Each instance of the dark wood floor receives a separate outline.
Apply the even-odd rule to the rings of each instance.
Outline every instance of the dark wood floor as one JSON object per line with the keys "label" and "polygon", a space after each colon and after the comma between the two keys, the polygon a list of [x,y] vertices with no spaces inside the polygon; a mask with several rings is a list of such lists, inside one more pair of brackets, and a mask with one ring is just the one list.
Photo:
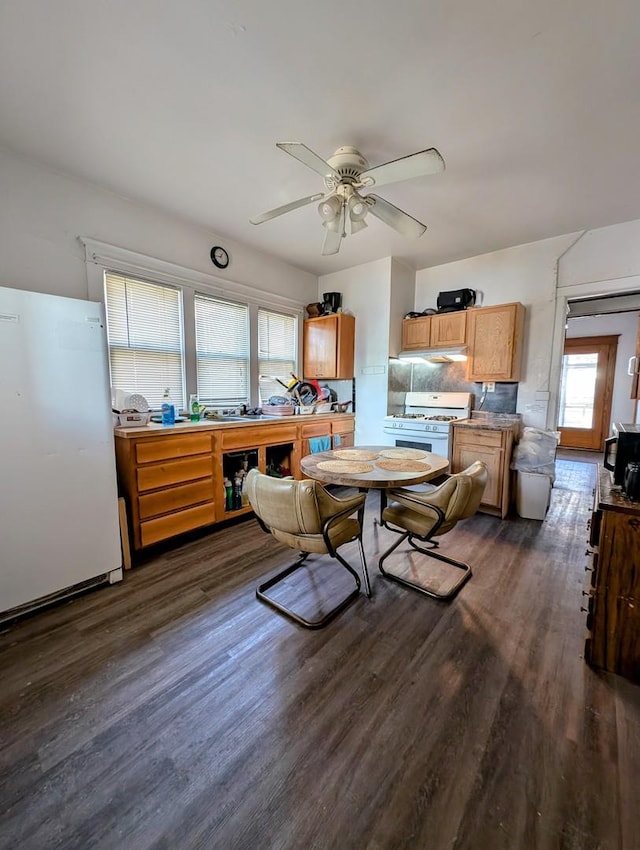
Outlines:
{"label": "dark wood floor", "polygon": [[[546,521],[476,516],[449,533],[442,548],[474,564],[474,576],[452,603],[437,602],[375,576],[373,600],[362,597],[322,632],[304,631],[257,601],[253,593],[258,578],[290,557],[251,520],[159,555],[128,573],[124,583],[98,591],[5,629],[0,636],[0,848],[134,848],[296,848],[535,850],[539,848],[630,850],[640,847],[640,686],[589,669],[582,659],[585,625],[581,607],[586,531],[595,466],[561,460]],[[368,516],[367,552],[373,569],[378,549],[392,539],[391,532],[372,527],[373,503]]]}

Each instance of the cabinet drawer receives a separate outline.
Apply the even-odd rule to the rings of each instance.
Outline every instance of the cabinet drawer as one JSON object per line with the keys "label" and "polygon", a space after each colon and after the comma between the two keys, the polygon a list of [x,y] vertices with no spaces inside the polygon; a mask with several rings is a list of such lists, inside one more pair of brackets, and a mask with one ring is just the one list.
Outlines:
{"label": "cabinet drawer", "polygon": [[230,429],[223,430],[221,436],[222,450],[250,448],[260,445],[274,445],[296,441],[296,425],[292,424],[283,426]]}
{"label": "cabinet drawer", "polygon": [[502,447],[503,435],[501,431],[494,431],[485,429],[467,428],[455,429],[455,439],[458,444],[467,446],[470,445],[478,445],[494,447]]}
{"label": "cabinet drawer", "polygon": [[350,419],[350,420],[334,422],[332,424],[332,433],[337,434],[342,434],[353,433],[355,430],[355,419]]}
{"label": "cabinet drawer", "polygon": [[181,533],[214,523],[215,519],[214,503],[210,503],[194,507],[158,518],[142,522],[140,526],[142,546],[147,546],[172,537]]}
{"label": "cabinet drawer", "polygon": [[331,423],[321,421],[307,424],[301,426],[301,437],[306,438],[317,436],[322,436],[330,434],[331,430]]}
{"label": "cabinet drawer", "polygon": [[212,460],[211,455],[201,455],[203,456],[190,457],[175,461],[169,461],[163,464],[157,464],[140,467],[136,470],[138,491],[149,490],[211,476],[212,472]]}
{"label": "cabinet drawer", "polygon": [[187,434],[175,436],[169,436],[156,440],[142,440],[136,443],[135,456],[137,463],[144,463],[167,459],[182,457],[188,455],[212,452],[211,434]]}
{"label": "cabinet drawer", "polygon": [[209,478],[190,483],[146,494],[139,497],[139,514],[141,521],[156,516],[204,502],[213,500],[213,479]]}

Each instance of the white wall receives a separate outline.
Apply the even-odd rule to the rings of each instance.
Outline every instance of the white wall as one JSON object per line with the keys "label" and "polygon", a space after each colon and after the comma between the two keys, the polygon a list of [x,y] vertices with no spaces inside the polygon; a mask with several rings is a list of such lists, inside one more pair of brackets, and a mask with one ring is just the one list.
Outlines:
{"label": "white wall", "polygon": [[[84,250],[77,237],[86,236],[226,280],[232,293],[234,283],[240,283],[288,297],[305,304],[316,299],[317,277],[289,266],[274,258],[235,243],[221,235],[81,181],[67,177],[19,155],[0,149],[0,285],[84,299],[88,296]],[[231,254],[231,263],[226,271],[215,270],[208,254],[213,244],[223,244]],[[216,203],[212,188],[212,204]]]}
{"label": "white wall", "polygon": [[520,301],[526,308],[523,361],[523,378],[519,383],[517,410],[522,414],[527,424],[545,427],[547,415],[546,402],[535,395],[550,390],[550,358],[556,310],[556,267],[558,258],[577,238],[576,233],[528,244],[416,272],[415,309],[420,310],[428,306],[435,306],[438,292],[470,287],[482,294],[482,306]]}
{"label": "white wall", "polygon": [[[558,287],[566,287],[583,286],[588,283],[602,284],[604,282],[616,281],[614,288],[618,289],[620,285],[617,281],[640,274],[640,219],[584,232],[580,237],[559,261]],[[611,291],[609,287],[603,287],[602,292]]]}
{"label": "white wall", "polygon": [[632,378],[627,374],[628,360],[635,354],[636,338],[640,312],[631,312],[569,319],[566,337],[571,338],[619,334],[612,401],[611,422],[632,423],[634,414],[634,402],[630,397],[631,384]]}
{"label": "white wall", "polygon": [[350,269],[319,277],[318,296],[320,300],[323,292],[334,291],[343,292],[342,306],[356,316],[355,350],[356,388],[356,423],[355,440],[358,445],[387,444],[382,429],[383,418],[387,411],[387,390],[390,318],[391,257]]}
{"label": "white wall", "polygon": [[415,291],[415,271],[394,257],[391,264],[391,294],[389,340],[389,347],[388,352],[390,356],[397,356],[402,347],[402,321],[405,315],[414,309]]}
{"label": "white wall", "polygon": [[[438,292],[467,287],[483,292],[483,306],[520,300],[527,308],[525,327],[523,378],[519,385],[517,410],[523,414],[525,423],[541,427],[555,428],[567,299],[640,291],[640,220],[579,233],[568,234],[416,272],[415,310],[434,305]],[[540,396],[548,391],[550,395],[548,404]]]}

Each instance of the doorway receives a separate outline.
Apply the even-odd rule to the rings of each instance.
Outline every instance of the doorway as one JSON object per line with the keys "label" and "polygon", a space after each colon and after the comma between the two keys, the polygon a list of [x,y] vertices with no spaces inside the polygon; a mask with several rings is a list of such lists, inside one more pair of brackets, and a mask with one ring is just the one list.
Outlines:
{"label": "doorway", "polygon": [[560,447],[601,451],[609,431],[618,339],[618,335],[569,338],[565,340],[561,374],[559,415]]}

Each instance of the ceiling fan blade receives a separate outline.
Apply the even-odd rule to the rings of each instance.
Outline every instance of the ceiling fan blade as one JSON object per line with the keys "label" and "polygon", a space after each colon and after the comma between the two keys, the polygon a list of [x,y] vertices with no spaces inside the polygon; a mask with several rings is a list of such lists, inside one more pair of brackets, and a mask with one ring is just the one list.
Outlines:
{"label": "ceiling fan blade", "polygon": [[338,254],[342,239],[347,234],[344,232],[345,222],[345,208],[343,204],[338,220],[334,225],[329,227],[327,222],[324,225],[326,232],[322,250],[322,255],[327,255]]}
{"label": "ceiling fan blade", "polygon": [[336,170],[324,160],[305,145],[298,142],[290,143],[276,143],[276,147],[286,152],[319,174],[324,177],[332,177],[338,181],[340,180],[340,176]]}
{"label": "ceiling fan blade", "polygon": [[440,172],[445,169],[444,160],[435,147],[385,163],[359,174],[359,179],[367,184],[379,186]]}
{"label": "ceiling fan blade", "polygon": [[412,238],[418,238],[423,235],[427,228],[426,226],[405,212],[401,210],[379,196],[370,194],[366,196],[368,202],[373,201],[375,202],[369,206],[370,213],[403,235]]}
{"label": "ceiling fan blade", "polygon": [[281,215],[301,207],[319,200],[324,197],[324,193],[319,193],[291,202],[263,213],[254,217],[249,220],[252,225],[257,225]]}

